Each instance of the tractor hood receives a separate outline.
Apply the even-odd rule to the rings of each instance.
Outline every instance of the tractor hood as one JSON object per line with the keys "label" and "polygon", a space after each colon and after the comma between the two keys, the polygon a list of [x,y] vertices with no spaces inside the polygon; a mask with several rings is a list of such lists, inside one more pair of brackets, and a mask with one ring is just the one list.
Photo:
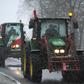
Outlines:
{"label": "tractor hood", "polygon": [[58,38],[53,37],[48,39],[49,44],[50,44],[55,47],[56,46],[65,46],[65,42],[62,40],[64,39]]}

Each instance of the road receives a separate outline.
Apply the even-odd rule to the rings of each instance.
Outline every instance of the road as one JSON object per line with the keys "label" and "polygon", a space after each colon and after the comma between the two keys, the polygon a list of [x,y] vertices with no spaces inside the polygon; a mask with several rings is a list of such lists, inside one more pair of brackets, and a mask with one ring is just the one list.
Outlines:
{"label": "road", "polygon": [[20,83],[12,78],[11,78],[5,74],[0,72],[0,84],[20,84]]}
{"label": "road", "polygon": [[[21,84],[73,84],[73,83],[69,83],[62,81],[62,75],[61,75],[61,72],[52,72],[52,73],[49,73],[49,71],[47,69],[43,70],[43,73],[42,73],[42,82],[41,83],[34,83],[28,80],[28,79],[24,79],[23,75],[22,75],[21,68],[20,67],[6,67],[6,68],[0,68],[0,72],[6,73],[4,73],[10,76],[12,76],[15,79],[18,80]],[[12,63],[15,64],[16,63],[16,64],[20,64],[20,62],[19,62],[18,63],[16,62],[17,60],[12,60],[12,59],[9,59],[6,61],[6,64],[7,64],[7,61],[8,61],[8,64],[10,64],[11,63],[11,60],[12,60]],[[74,84],[83,84],[83,83],[74,83]],[[9,62],[10,62],[10,63]],[[15,62],[15,63],[14,62]],[[7,65],[6,65],[7,66]]]}

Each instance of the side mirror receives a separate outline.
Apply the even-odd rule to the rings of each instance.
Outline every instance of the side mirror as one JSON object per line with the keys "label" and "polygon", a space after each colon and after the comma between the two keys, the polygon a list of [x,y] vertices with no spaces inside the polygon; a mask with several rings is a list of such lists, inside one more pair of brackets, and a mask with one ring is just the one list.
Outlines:
{"label": "side mirror", "polygon": [[29,22],[29,29],[34,28],[35,24],[34,25],[34,20],[32,18]]}

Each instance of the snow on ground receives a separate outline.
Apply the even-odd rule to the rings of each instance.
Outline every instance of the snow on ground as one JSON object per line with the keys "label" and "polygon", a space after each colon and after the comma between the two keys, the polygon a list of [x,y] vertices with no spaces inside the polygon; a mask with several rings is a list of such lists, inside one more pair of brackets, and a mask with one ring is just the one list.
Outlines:
{"label": "snow on ground", "polygon": [[14,65],[21,65],[21,61],[19,57],[19,59],[15,58],[10,57],[12,58],[7,58],[5,62],[5,65],[11,65],[9,64]]}
{"label": "snow on ground", "polygon": [[[6,66],[11,65],[16,65],[21,66],[21,60],[16,58],[14,58],[10,57],[12,58],[8,58],[5,60],[5,64]],[[19,67],[7,67],[10,68],[12,70],[16,70],[17,69],[21,70],[21,68]]]}
{"label": "snow on ground", "polygon": [[[42,70],[42,81],[49,80],[55,80],[59,81],[63,78],[62,77],[60,70],[59,72],[54,72],[48,73],[50,72],[46,69]],[[21,60],[20,59],[12,58],[8,58],[8,60],[7,58],[5,62],[6,66],[9,65],[21,65]],[[7,67],[12,70],[16,70],[17,71],[17,75],[19,71],[22,75],[21,68],[22,67]]]}
{"label": "snow on ground", "polygon": [[42,77],[42,81],[47,80],[55,80],[59,81],[62,80],[62,76],[60,71],[56,72],[53,72],[49,73],[49,72],[46,68],[44,71],[43,69]]}

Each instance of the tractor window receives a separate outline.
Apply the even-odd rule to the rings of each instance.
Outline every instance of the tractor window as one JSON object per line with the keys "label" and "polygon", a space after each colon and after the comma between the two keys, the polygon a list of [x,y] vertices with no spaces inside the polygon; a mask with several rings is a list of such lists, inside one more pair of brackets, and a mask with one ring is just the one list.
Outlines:
{"label": "tractor window", "polygon": [[0,46],[3,45],[2,33],[2,27],[0,25]]}
{"label": "tractor window", "polygon": [[10,46],[12,42],[13,43],[15,40],[20,39],[21,39],[21,35],[20,26],[19,24],[14,25],[16,24],[12,25],[14,24],[7,24],[6,27],[5,31],[6,35],[6,40],[7,46]]}
{"label": "tractor window", "polygon": [[45,21],[41,23],[41,37],[47,34],[48,35],[60,37],[65,37],[66,35],[66,26],[64,21],[60,20],[53,20],[55,21],[51,20],[49,21]]}
{"label": "tractor window", "polygon": [[1,36],[2,32],[2,27],[0,25],[0,38],[2,38],[2,34]]}

